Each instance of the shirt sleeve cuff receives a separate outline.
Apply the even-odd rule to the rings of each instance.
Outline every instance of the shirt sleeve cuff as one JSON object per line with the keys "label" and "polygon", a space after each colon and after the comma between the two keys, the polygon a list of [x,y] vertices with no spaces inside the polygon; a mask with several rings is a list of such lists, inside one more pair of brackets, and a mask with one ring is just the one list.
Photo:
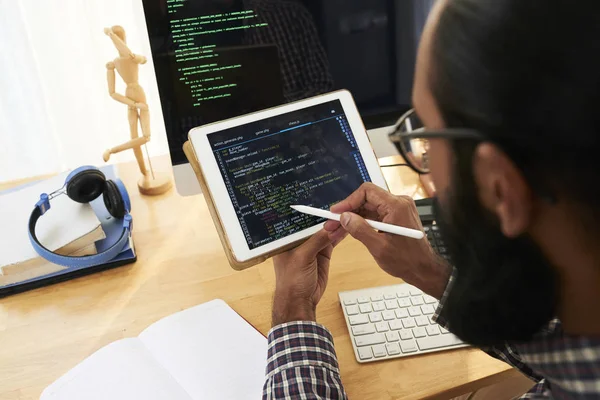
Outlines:
{"label": "shirt sleeve cuff", "polygon": [[283,370],[303,366],[309,366],[325,368],[339,375],[339,367],[334,347],[333,338],[330,332],[323,326],[314,322],[299,321],[279,325],[271,329],[268,336],[268,360],[266,373],[267,379]]}
{"label": "shirt sleeve cuff", "polygon": [[444,292],[440,300],[439,305],[434,313],[433,320],[441,326],[447,329],[449,328],[446,320],[441,316],[445,303],[453,285],[457,269],[453,268]]}

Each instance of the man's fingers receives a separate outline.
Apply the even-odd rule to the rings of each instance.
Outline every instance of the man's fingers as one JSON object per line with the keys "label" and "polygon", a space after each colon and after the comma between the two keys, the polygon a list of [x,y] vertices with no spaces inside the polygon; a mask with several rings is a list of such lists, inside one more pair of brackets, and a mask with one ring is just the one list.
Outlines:
{"label": "man's fingers", "polygon": [[332,232],[329,232],[329,238],[334,248],[342,241],[344,240],[348,233],[344,228],[340,225],[338,229]]}
{"label": "man's fingers", "polygon": [[303,244],[299,248],[302,252],[312,258],[316,256],[320,252],[332,243],[329,237],[328,232],[324,230],[321,230],[315,234],[308,240]]}
{"label": "man's fingers", "polygon": [[341,224],[348,233],[361,242],[372,252],[381,245],[382,242],[379,234],[370,226],[367,223],[363,218],[358,215],[348,212],[341,215]]}
{"label": "man's fingers", "polygon": [[331,207],[331,212],[340,214],[347,212],[355,211],[362,207],[368,210],[375,211],[381,205],[389,203],[393,201],[393,197],[390,193],[379,187],[371,183],[365,183],[347,198],[339,203]]}
{"label": "man's fingers", "polygon": [[329,232],[333,232],[340,228],[341,224],[337,221],[329,220],[327,221],[326,221],[324,225],[324,229]]}

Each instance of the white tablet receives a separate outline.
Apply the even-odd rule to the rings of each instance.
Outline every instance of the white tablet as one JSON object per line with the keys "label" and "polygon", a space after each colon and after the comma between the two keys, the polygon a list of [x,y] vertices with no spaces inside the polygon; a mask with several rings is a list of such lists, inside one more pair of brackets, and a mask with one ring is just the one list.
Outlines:
{"label": "white tablet", "polygon": [[344,199],[365,182],[371,182],[387,190],[387,186],[358,111],[351,95],[347,90],[332,93],[193,129],[189,136],[235,259],[243,262],[271,253],[285,246],[308,237],[323,227],[324,219],[298,213],[289,207],[294,204],[305,205],[326,209]]}

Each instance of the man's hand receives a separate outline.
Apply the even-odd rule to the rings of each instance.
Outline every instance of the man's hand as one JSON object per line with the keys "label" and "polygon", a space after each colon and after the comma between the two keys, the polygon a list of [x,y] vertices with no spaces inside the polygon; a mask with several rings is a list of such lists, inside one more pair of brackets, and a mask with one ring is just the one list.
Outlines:
{"label": "man's hand", "polygon": [[[355,192],[345,200],[330,208],[332,212],[341,214],[341,226],[350,234],[365,245],[381,268],[388,273],[420,288],[432,296],[440,298],[444,292],[450,272],[450,267],[434,253],[427,239],[418,240],[376,231],[366,223],[365,218],[419,230],[423,229],[414,201],[410,197],[402,196],[395,196],[371,183],[365,183]],[[325,225],[325,230],[330,231],[330,240],[337,240],[341,234],[339,230],[340,223],[333,221],[328,221]]]}
{"label": "man's hand", "polygon": [[114,34],[111,28],[104,28],[104,33],[108,36],[112,36],[110,35]]}
{"label": "man's hand", "polygon": [[322,230],[316,234],[299,247],[274,257],[274,263],[276,279],[276,286],[273,309],[273,326],[294,321],[316,321],[316,307],[323,295],[328,281],[330,259],[334,248],[345,236],[340,234],[335,241],[330,240],[327,232]]}

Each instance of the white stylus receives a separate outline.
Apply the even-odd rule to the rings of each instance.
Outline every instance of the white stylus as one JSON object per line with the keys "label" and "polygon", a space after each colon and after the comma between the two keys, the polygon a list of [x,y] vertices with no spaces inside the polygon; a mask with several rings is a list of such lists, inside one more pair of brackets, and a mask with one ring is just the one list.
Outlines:
{"label": "white stylus", "polygon": [[[384,223],[370,220],[365,221],[373,228],[380,231],[388,233],[407,237],[417,239],[422,239],[425,234],[421,231],[404,227]],[[299,205],[292,205],[291,208],[301,213],[315,216],[331,220],[340,221],[340,214],[336,214],[329,211],[307,206]]]}

